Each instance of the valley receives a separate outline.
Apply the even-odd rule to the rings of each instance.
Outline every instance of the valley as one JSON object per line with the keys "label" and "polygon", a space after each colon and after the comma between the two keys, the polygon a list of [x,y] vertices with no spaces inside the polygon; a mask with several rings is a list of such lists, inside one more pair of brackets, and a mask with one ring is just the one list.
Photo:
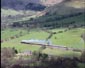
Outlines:
{"label": "valley", "polygon": [[85,10],[84,12],[85,8],[84,6],[85,4],[84,0],[7,0],[1,0],[1,41],[0,39],[1,45],[1,68],[85,68],[84,63],[85,65]]}

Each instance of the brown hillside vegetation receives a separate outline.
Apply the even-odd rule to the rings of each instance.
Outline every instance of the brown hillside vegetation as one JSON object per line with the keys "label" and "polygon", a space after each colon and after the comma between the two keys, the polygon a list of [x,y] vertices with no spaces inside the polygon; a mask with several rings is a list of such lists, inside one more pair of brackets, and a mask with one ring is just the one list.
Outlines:
{"label": "brown hillside vegetation", "polygon": [[64,0],[41,0],[43,4],[47,6],[51,6],[55,4],[57,4],[63,1]]}

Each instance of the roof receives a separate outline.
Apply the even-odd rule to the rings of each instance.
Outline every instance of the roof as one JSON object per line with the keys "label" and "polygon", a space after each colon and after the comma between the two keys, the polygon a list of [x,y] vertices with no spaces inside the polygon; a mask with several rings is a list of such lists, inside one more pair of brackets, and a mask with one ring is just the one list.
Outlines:
{"label": "roof", "polygon": [[47,43],[51,44],[53,43],[49,40],[39,40],[35,39],[31,39],[29,40],[23,40],[20,42],[29,43],[33,43],[44,44],[49,44]]}

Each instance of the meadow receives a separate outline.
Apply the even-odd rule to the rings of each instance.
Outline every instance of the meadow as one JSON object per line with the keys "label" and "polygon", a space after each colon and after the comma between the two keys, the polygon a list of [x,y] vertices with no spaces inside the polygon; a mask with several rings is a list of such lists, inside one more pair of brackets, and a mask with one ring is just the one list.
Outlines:
{"label": "meadow", "polygon": [[[41,46],[36,45],[26,44],[22,44],[21,41],[23,40],[36,39],[45,40],[49,35],[50,34],[46,32],[39,29],[36,30],[36,29],[29,30],[31,31],[29,32],[25,29],[19,28],[21,29],[17,28],[19,29],[15,28],[17,29],[7,29],[3,31],[1,31],[1,39],[3,39],[3,40],[7,38],[11,38],[9,37],[13,36],[21,34],[19,33],[22,32],[22,36],[21,36],[18,38],[17,38],[3,42],[2,44],[1,42],[1,46],[2,48],[5,47],[14,47],[20,52],[25,50],[38,51],[40,47]],[[52,42],[52,44],[61,46],[65,46],[73,48],[82,49],[80,50],[84,49],[85,45],[84,46],[84,41],[82,40],[81,35],[85,30],[84,28],[74,28],[76,29],[72,29],[62,33],[54,34],[50,39]],[[72,55],[76,56],[79,56],[81,53],[80,52],[66,51],[58,49],[54,49],[46,48],[46,49],[42,51],[45,53],[56,55],[61,56],[61,55],[63,56],[67,55],[65,56],[74,56]],[[59,29],[55,28],[57,29],[52,29],[48,31],[56,32],[61,31],[63,31],[67,28],[57,28]],[[56,36],[56,40],[55,38]]]}
{"label": "meadow", "polygon": [[[31,10],[28,10],[28,11],[22,11],[22,10],[13,10],[13,9],[1,9],[1,16],[3,20],[3,22],[8,22],[8,23],[17,22],[17,21],[25,21],[25,20],[29,20],[30,18],[35,18],[36,17],[36,13],[38,13],[38,11],[31,11]],[[19,16],[21,15],[21,18],[18,17]],[[8,18],[9,16],[11,16],[11,18]],[[12,17],[17,17],[17,18],[12,18]],[[6,17],[6,18],[3,17]],[[10,13],[9,13],[10,12]],[[7,19],[6,18],[7,18]]]}

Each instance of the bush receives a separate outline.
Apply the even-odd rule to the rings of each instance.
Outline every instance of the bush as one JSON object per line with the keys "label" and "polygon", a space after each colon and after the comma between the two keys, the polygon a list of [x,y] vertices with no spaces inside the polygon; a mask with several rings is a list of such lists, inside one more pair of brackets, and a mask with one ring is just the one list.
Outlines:
{"label": "bush", "polygon": [[2,48],[1,51],[1,56],[4,57],[11,58],[9,57],[14,57],[15,55],[15,50],[11,48]]}
{"label": "bush", "polygon": [[59,31],[58,33],[63,33],[63,31]]}

